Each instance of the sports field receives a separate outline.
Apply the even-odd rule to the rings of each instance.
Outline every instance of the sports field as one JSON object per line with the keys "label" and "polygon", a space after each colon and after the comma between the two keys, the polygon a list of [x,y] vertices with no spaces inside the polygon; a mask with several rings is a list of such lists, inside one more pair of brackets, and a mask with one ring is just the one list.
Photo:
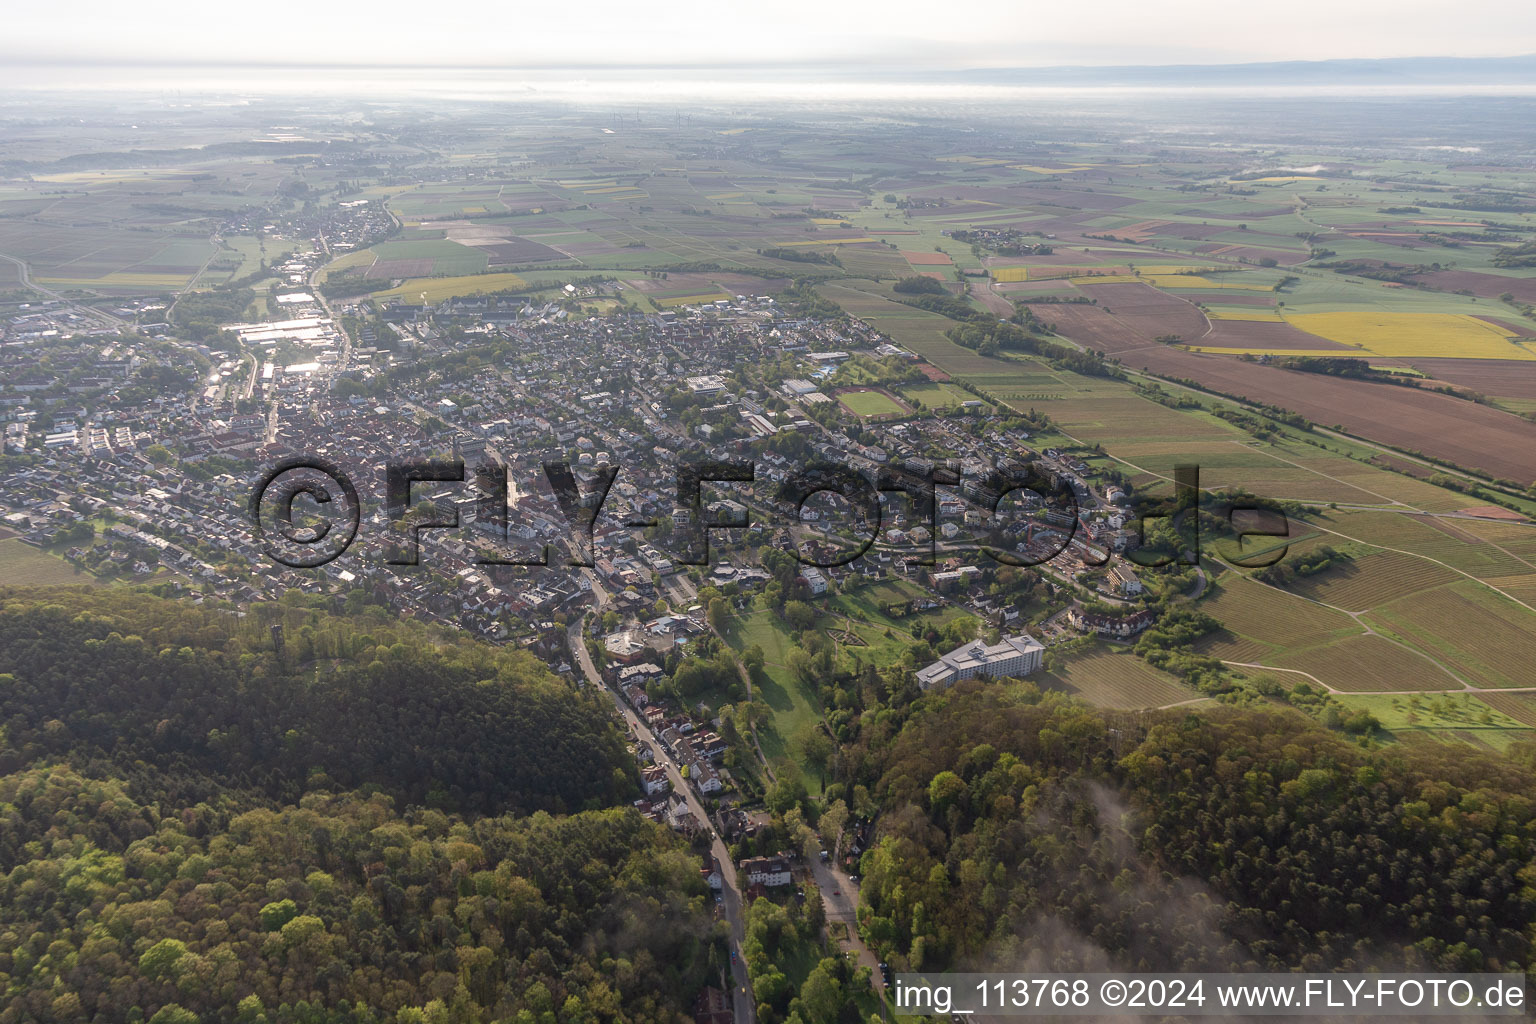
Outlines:
{"label": "sports field", "polygon": [[912,409],[884,390],[869,388],[847,388],[837,391],[838,401],[850,411],[862,418],[868,419],[909,415]]}

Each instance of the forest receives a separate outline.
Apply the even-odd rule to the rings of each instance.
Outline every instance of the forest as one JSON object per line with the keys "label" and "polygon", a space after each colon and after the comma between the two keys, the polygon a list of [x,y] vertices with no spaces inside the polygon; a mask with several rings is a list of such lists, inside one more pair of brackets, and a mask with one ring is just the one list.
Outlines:
{"label": "forest", "polygon": [[400,800],[458,812],[564,812],[612,805],[636,795],[632,763],[600,697],[557,679],[535,658],[514,650],[500,650],[376,615],[355,619],[276,605],[259,605],[245,618],[135,593],[52,590],[42,599],[0,589],[0,717],[8,741],[0,756],[0,771],[12,771],[44,759],[68,760],[89,771],[141,782],[162,796],[191,803],[227,788],[292,802],[311,784],[375,788]]}
{"label": "forest", "polygon": [[531,659],[383,616],[343,616],[295,603],[256,607],[245,617],[125,590],[0,589],[0,703],[6,736],[0,780],[0,1021],[193,1023],[200,1020],[309,1024],[392,1022],[677,1022],[705,980],[717,980],[722,958],[696,851],[624,804],[635,792],[632,766],[609,711]]}
{"label": "forest", "polygon": [[1027,683],[1003,688],[970,682],[873,720],[840,760],[843,785],[868,790],[880,807],[879,840],[862,858],[864,934],[893,966],[943,969],[1318,970],[1530,971],[1536,907],[1536,751],[1529,743],[1504,756],[1429,742],[1369,746],[1351,742],[1295,711],[1261,706],[1135,715],[1102,711]]}

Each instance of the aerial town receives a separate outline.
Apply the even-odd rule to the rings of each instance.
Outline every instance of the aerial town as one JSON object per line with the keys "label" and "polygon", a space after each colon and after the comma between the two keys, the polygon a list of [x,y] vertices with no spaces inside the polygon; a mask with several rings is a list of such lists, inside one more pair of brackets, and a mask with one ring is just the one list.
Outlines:
{"label": "aerial town", "polygon": [[1292,107],[1223,107],[1209,137],[1175,143],[1171,122],[1060,114],[1021,126],[1011,107],[910,120],[818,109],[745,115],[333,100],[217,106],[168,94],[118,114],[16,115],[17,142],[0,142],[0,790],[12,838],[0,843],[0,1020],[134,1022],[871,1024],[894,1017],[904,977],[1032,965],[1073,970],[1529,972],[1532,750],[1536,748],[1536,392],[1535,153],[1507,110],[1467,122],[1505,133],[1426,150],[1413,106],[1340,108],[1371,130],[1301,145]]}

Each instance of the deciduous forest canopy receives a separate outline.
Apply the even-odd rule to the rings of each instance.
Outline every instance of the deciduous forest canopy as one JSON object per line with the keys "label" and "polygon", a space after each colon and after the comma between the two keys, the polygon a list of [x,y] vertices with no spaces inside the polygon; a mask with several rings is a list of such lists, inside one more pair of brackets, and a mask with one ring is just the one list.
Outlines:
{"label": "deciduous forest canopy", "polygon": [[[667,832],[621,804],[634,790],[618,731],[597,703],[525,656],[438,636],[420,627],[271,606],[248,621],[137,592],[0,591],[0,701],[7,740],[0,786],[0,1020],[361,1022],[427,1020],[544,1022],[558,1020],[676,1021],[702,982],[713,946],[697,857]],[[290,638],[277,655],[267,625],[281,621]]]}

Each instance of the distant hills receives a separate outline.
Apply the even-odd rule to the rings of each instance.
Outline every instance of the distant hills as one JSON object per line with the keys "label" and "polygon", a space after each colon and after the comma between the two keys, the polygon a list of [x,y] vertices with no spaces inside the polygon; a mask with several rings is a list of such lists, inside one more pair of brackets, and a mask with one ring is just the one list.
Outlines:
{"label": "distant hills", "polygon": [[1348,85],[1357,86],[1415,86],[1536,84],[1536,55],[1489,58],[1428,57],[1372,59],[1344,59],[1207,65],[1073,66],[955,70],[929,73],[925,77],[978,84],[1092,87],[1101,86],[1193,87]]}

